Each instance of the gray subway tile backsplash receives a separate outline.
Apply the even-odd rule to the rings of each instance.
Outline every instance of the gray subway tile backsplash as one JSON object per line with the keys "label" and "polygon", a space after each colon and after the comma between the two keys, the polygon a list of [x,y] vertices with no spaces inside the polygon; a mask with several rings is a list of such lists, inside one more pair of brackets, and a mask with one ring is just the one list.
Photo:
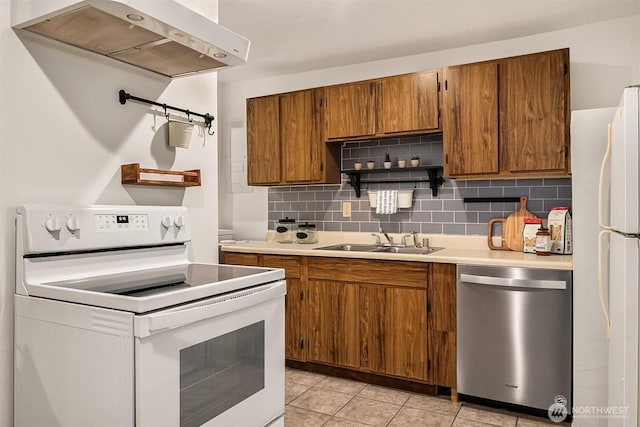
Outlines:
{"label": "gray subway tile backsplash", "polygon": [[[505,217],[519,208],[519,203],[463,203],[463,197],[517,197],[524,195],[529,198],[527,209],[545,219],[553,206],[571,206],[571,178],[469,180],[465,181],[447,179],[434,198],[428,182],[375,184],[363,184],[361,197],[357,198],[345,175],[340,185],[308,185],[284,187],[271,187],[268,192],[269,228],[273,230],[276,220],[286,217],[314,222],[318,230],[331,231],[346,231],[377,232],[380,226],[387,232],[404,233],[414,230],[422,233],[447,234],[486,235],[488,220],[495,217]],[[385,154],[389,152],[395,169],[399,158],[409,159],[414,155],[421,156],[421,166],[442,164],[442,134],[344,143],[342,151],[342,169],[352,169],[355,161],[375,160],[377,168],[382,166]],[[396,214],[386,215],[375,214],[375,208],[370,207],[367,190],[375,191],[381,189],[413,189],[413,207],[399,210]],[[374,179],[395,179],[418,176],[426,179],[426,172],[407,169],[407,171],[391,174],[376,174]],[[342,217],[342,202],[351,202],[351,218]]]}

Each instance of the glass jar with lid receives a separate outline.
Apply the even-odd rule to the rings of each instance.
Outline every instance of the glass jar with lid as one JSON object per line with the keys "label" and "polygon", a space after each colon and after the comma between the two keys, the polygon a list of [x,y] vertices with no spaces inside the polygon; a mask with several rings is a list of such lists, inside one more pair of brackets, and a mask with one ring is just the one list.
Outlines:
{"label": "glass jar with lid", "polygon": [[536,242],[535,249],[536,255],[543,256],[549,256],[551,248],[551,234],[548,228],[540,227],[536,234]]}
{"label": "glass jar with lid", "polygon": [[294,232],[296,220],[286,217],[277,221],[275,229],[276,233],[275,240],[280,243],[294,243]]}
{"label": "glass jar with lid", "polygon": [[296,243],[305,244],[317,243],[317,236],[316,225],[306,222],[303,224],[299,224],[295,235],[296,237]]}

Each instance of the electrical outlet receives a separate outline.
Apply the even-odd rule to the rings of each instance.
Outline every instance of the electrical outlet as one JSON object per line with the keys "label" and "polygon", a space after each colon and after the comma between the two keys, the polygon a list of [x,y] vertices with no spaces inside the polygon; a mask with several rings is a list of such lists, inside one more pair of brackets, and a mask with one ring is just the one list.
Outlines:
{"label": "electrical outlet", "polygon": [[345,218],[350,218],[351,216],[351,202],[343,202],[342,205],[342,216]]}

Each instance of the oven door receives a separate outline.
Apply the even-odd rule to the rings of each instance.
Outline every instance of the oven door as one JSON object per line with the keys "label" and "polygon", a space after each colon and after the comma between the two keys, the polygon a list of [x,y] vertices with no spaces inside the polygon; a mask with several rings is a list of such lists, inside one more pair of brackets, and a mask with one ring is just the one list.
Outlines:
{"label": "oven door", "polygon": [[135,369],[136,423],[137,427],[154,426],[264,426],[284,413],[284,305],[285,281],[279,281],[250,289],[136,317]]}

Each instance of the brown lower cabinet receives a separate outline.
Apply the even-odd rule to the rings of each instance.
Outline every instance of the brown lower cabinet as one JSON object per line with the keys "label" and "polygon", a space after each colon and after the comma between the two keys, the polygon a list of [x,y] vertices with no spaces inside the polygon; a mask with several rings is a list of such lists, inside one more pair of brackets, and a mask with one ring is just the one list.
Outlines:
{"label": "brown lower cabinet", "polygon": [[287,287],[285,321],[286,349],[286,359],[324,365],[451,388],[454,396],[456,380],[456,266],[451,264],[295,256],[281,256],[224,252],[224,263],[285,268]]}
{"label": "brown lower cabinet", "polygon": [[360,285],[360,303],[361,359],[361,368],[374,372],[424,381],[428,381],[427,368],[428,337],[427,328],[427,296],[426,289],[414,289],[399,287],[368,285]]}
{"label": "brown lower cabinet", "polygon": [[357,284],[323,280],[308,280],[309,293],[308,305],[308,349],[307,360],[317,362],[322,362],[352,368],[360,368],[360,353],[358,347],[360,340],[358,317],[358,308],[359,304],[358,295],[359,290]]}
{"label": "brown lower cabinet", "polygon": [[271,267],[275,268],[284,268],[287,292],[285,299],[285,357],[292,360],[305,361],[304,337],[306,328],[306,319],[304,299],[304,290],[302,284],[302,264],[306,257],[292,256],[269,255],[223,252],[223,259],[225,264]]}
{"label": "brown lower cabinet", "polygon": [[428,290],[428,299],[430,306],[428,313],[428,321],[431,339],[431,346],[430,367],[431,373],[430,380],[439,385],[455,388],[456,382],[456,265],[432,263],[430,267],[430,274]]}

